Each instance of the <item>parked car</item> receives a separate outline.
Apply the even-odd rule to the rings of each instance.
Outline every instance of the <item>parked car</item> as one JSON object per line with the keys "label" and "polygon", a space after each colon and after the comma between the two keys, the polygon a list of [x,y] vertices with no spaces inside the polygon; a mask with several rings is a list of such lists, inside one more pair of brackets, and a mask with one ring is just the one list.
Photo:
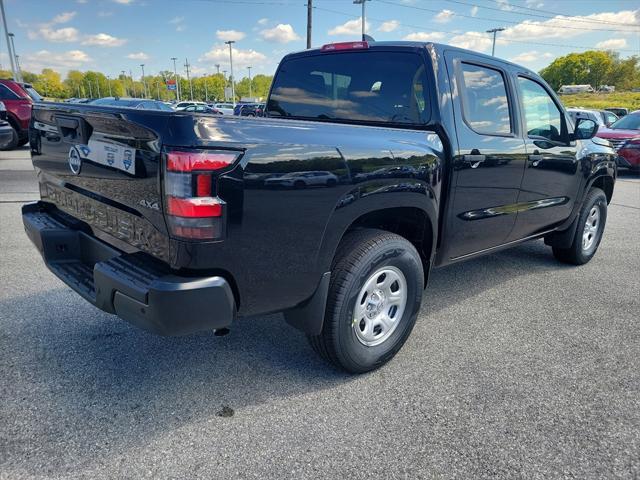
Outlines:
{"label": "parked car", "polygon": [[231,103],[216,103],[214,104],[210,104],[212,107],[220,111],[225,115],[233,115],[234,113],[234,105]]}
{"label": "parked car", "polygon": [[265,104],[261,103],[244,103],[242,104],[237,104],[234,110],[234,115],[239,116],[262,117],[264,113]]}
{"label": "parked car", "polygon": [[214,108],[207,105],[201,105],[191,105],[184,108],[180,111],[188,112],[203,113],[222,115],[222,112]]}
{"label": "parked car", "polygon": [[92,105],[111,106],[130,108],[153,110],[170,111],[174,111],[162,101],[133,98],[109,97],[99,98],[88,103]]}
{"label": "parked car", "polygon": [[7,112],[4,103],[0,101],[0,150],[4,149],[13,139],[14,132],[11,126],[7,121]]}
{"label": "parked car", "polygon": [[[616,178],[615,153],[607,142],[592,140],[598,125],[589,119],[579,119],[575,128],[554,92],[537,73],[491,56],[430,42],[357,42],[337,43],[288,55],[280,62],[267,103],[268,119],[241,121],[223,116],[207,117],[94,105],[36,104],[32,129],[32,160],[39,173],[41,201],[22,207],[25,231],[53,273],[92,304],[148,330],[169,336],[230,328],[238,317],[283,311],[287,321],[307,334],[313,348],[324,358],[349,372],[365,372],[381,366],[392,358],[411,334],[431,269],[490,253],[542,237],[559,261],[578,265],[590,262],[600,245]],[[291,170],[319,175],[324,181],[337,180],[334,188],[268,189],[266,174],[285,176]],[[410,167],[372,178],[356,179],[352,173],[398,167]],[[253,185],[245,186],[244,177],[253,175]]]}
{"label": "parked car", "polygon": [[597,110],[574,108],[568,108],[567,112],[575,123],[578,117],[583,118],[588,118],[596,122],[601,127],[607,127],[614,123],[618,118],[614,113],[604,110]]}
{"label": "parked car", "polygon": [[202,105],[204,106],[208,105],[204,102],[196,101],[183,101],[177,103],[173,106],[174,110],[182,110],[190,106],[198,105]]}
{"label": "parked car", "polygon": [[324,186],[329,187],[337,185],[338,177],[333,173],[326,171],[305,171],[303,172],[292,172],[278,177],[266,179],[263,184],[268,187],[284,187],[303,188],[313,186]]}
{"label": "parked car", "polygon": [[608,140],[616,151],[618,155],[617,160],[618,166],[638,171],[640,168],[640,112],[628,114],[607,128],[600,129],[597,134],[597,137]]}
{"label": "parked car", "polygon": [[0,100],[4,103],[7,114],[7,120],[12,129],[11,140],[2,147],[0,149],[5,150],[10,150],[25,144],[29,141],[28,132],[29,124],[31,117],[31,111],[33,103],[42,101],[42,97],[38,93],[29,83],[20,83],[12,80],[4,79],[0,79]]}
{"label": "parked car", "polygon": [[608,111],[612,112],[618,116],[620,118],[621,118],[629,114],[629,110],[628,108],[616,107],[612,107],[608,108],[605,108],[606,111]]}

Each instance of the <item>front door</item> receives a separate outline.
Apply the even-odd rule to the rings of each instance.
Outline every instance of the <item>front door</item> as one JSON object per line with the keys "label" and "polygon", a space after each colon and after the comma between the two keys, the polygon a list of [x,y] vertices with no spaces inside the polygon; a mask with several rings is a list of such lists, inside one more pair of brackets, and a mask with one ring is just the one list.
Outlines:
{"label": "front door", "polygon": [[576,142],[569,139],[569,126],[564,113],[553,96],[542,83],[531,77],[520,75],[517,79],[517,89],[524,125],[527,162],[518,203],[518,215],[516,225],[509,240],[515,240],[536,234],[549,229],[568,218],[573,208],[580,183],[578,176],[580,173]]}
{"label": "front door", "polygon": [[518,119],[518,109],[507,65],[470,54],[455,52],[445,52],[447,70],[451,81],[458,150],[454,152],[452,184],[453,198],[447,225],[448,258],[453,259],[504,244],[515,224],[518,193],[523,175],[526,153]]}

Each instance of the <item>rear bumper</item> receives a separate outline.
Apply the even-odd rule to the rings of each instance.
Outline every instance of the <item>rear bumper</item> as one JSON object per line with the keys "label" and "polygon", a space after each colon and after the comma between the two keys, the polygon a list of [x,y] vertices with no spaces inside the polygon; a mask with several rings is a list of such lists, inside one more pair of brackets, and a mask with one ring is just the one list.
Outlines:
{"label": "rear bumper", "polygon": [[190,277],[176,276],[163,264],[142,253],[126,254],[82,231],[65,224],[46,210],[45,204],[39,202],[23,206],[22,213],[25,231],[44,259],[46,266],[66,284],[88,301],[105,312],[112,313],[145,330],[162,335],[182,335],[204,330],[209,330],[229,327],[235,318],[236,308],[233,293],[227,281],[220,276],[202,277]]}

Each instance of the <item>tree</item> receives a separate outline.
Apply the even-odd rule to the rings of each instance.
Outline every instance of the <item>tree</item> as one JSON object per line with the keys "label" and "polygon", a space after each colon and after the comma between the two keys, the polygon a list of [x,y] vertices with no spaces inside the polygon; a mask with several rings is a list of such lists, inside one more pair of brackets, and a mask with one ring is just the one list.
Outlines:
{"label": "tree", "polygon": [[37,75],[33,83],[34,88],[42,95],[47,98],[52,98],[59,99],[68,97],[68,90],[63,83],[59,73],[51,69],[43,69],[40,75]]}

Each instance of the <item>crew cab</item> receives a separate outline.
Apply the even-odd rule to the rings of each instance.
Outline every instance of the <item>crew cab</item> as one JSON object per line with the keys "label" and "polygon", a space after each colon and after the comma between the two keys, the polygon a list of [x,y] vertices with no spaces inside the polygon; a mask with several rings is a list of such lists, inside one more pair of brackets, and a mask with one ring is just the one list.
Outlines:
{"label": "crew cab", "polygon": [[[607,142],[595,139],[596,123],[580,118],[575,126],[549,86],[533,71],[490,56],[435,43],[395,42],[346,42],[286,55],[279,65],[266,106],[266,118],[242,118],[183,112],[150,111],[75,104],[36,104],[31,125],[31,152],[39,180],[41,201],[23,207],[24,228],[51,271],[93,305],[152,332],[175,336],[203,330],[226,331],[238,317],[284,311],[285,320],[308,335],[311,345],[323,358],[350,372],[365,372],[383,365],[400,349],[414,326],[431,269],[474,258],[535,239],[544,239],[558,260],[577,265],[587,263],[598,250],[616,177],[616,155]],[[320,174],[322,184],[292,182],[293,188],[272,188],[279,178],[305,178],[304,173]]]}
{"label": "crew cab", "polygon": [[28,133],[31,115],[31,109],[34,102],[43,100],[42,98],[32,86],[31,84],[17,82],[13,80],[5,79],[0,79],[0,100],[5,106],[7,114],[7,120],[11,128],[11,139],[0,146],[0,150],[10,150],[28,143],[29,139]]}

